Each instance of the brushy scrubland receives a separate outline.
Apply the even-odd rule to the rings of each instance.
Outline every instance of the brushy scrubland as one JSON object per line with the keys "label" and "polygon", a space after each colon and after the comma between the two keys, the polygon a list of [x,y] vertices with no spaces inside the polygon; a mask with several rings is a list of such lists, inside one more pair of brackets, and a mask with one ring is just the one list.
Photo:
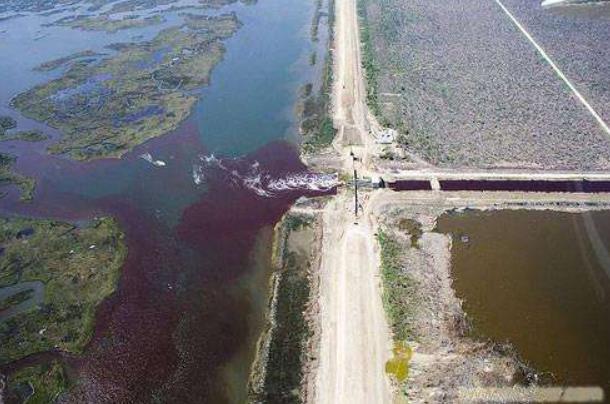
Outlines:
{"label": "brushy scrubland", "polygon": [[606,0],[585,0],[576,5],[565,7],[537,7],[537,4],[526,0],[503,0],[503,4],[510,9],[511,13],[518,19],[558,65],[565,74],[577,85],[578,89],[606,122],[610,122],[610,52],[610,28],[610,2]]}
{"label": "brushy scrubland", "polygon": [[[482,2],[477,0],[432,2],[428,1],[362,0],[361,9],[364,45],[363,57],[369,86],[368,101],[382,122],[396,127],[401,134],[400,140],[405,147],[433,163],[444,166],[561,168],[566,169],[593,169],[610,168],[610,141],[597,123],[504,13],[495,2]],[[538,3],[521,0],[508,0],[506,4],[534,34],[568,76],[602,113],[608,114],[610,89],[608,59],[610,31],[603,22],[556,14],[538,9]]]}
{"label": "brushy scrubland", "polygon": [[93,331],[95,310],[98,304],[115,290],[122,264],[126,255],[126,250],[122,233],[113,219],[97,219],[85,227],[79,227],[66,223],[47,220],[20,218],[0,218],[0,241],[2,248],[0,259],[0,289],[24,283],[35,283],[40,282],[44,284],[42,301],[6,318],[0,315],[0,365],[10,362],[34,353],[55,349],[79,353],[89,340]]}

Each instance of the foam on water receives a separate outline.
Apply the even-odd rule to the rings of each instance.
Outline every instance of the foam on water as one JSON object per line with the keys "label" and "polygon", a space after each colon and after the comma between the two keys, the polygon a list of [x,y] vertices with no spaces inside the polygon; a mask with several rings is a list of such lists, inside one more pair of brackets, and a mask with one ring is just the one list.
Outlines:
{"label": "foam on water", "polygon": [[194,164],[193,167],[192,174],[193,180],[196,185],[200,185],[204,182],[205,178],[203,171],[203,167],[200,165]]}
{"label": "foam on water", "polygon": [[157,167],[162,167],[166,166],[166,162],[162,160],[155,160],[150,153],[145,153],[138,156],[142,159],[148,162]]}
{"label": "foam on water", "polygon": [[199,156],[199,162],[193,165],[193,180],[196,185],[200,185],[205,177],[204,172],[224,174],[229,182],[247,189],[262,197],[271,198],[291,191],[318,191],[322,192],[331,190],[339,184],[338,174],[313,173],[305,171],[286,173],[282,175],[274,175],[261,166],[260,162],[255,160],[251,162],[238,158],[222,160],[212,155]]}

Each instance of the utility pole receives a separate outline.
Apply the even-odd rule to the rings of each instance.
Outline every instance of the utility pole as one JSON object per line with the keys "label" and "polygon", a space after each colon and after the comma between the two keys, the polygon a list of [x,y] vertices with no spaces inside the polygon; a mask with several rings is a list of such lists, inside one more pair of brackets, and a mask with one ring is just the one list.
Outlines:
{"label": "utility pole", "polygon": [[350,155],[352,158],[353,166],[354,188],[355,193],[354,206],[354,210],[355,216],[357,219],[358,213],[358,205],[359,207],[358,198],[358,182],[357,172],[355,164],[356,160],[357,162],[357,158],[351,150]]}

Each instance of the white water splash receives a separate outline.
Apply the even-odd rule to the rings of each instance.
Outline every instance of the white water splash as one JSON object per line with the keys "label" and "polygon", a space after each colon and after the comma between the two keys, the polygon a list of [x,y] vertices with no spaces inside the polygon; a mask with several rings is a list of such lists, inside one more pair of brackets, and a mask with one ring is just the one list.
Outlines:
{"label": "white water splash", "polygon": [[338,174],[299,173],[298,173],[296,174],[291,174],[283,178],[276,179],[269,182],[267,186],[270,190],[278,192],[299,189],[304,189],[316,191],[327,191],[338,185]]}
{"label": "white water splash", "polygon": [[[259,162],[255,161],[246,168],[244,172],[240,172],[238,168],[229,168],[224,165],[222,161],[212,154],[207,156],[200,156],[200,164],[193,165],[193,181],[198,185],[203,181],[205,169],[217,169],[222,171],[228,175],[231,183],[242,186],[262,197],[270,198],[286,192],[301,190],[306,191],[328,191],[335,187],[339,184],[338,174],[327,174],[304,172],[287,174],[286,176],[277,178],[262,169]],[[234,159],[232,162],[239,161]]]}
{"label": "white water splash", "polygon": [[193,167],[192,174],[193,180],[196,185],[201,185],[205,179],[204,171],[203,166],[194,164]]}
{"label": "white water splash", "polygon": [[151,154],[149,153],[145,153],[139,156],[139,157],[144,160],[148,162],[157,167],[162,167],[166,166],[166,162],[162,160],[154,160]]}
{"label": "white water splash", "polygon": [[260,174],[256,174],[258,175],[242,177],[241,179],[244,186],[258,195],[264,197],[273,197],[274,193],[271,192],[264,187],[263,179]]}
{"label": "white water splash", "polygon": [[207,156],[200,156],[200,160],[206,164],[209,165],[213,165],[215,164],[220,165],[220,160],[217,158],[216,158],[214,154],[211,154]]}

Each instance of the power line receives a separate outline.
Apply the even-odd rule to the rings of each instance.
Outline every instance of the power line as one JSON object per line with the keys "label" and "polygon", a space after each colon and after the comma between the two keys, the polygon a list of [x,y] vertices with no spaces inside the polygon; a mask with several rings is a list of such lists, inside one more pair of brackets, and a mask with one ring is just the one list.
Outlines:
{"label": "power line", "polygon": [[353,167],[354,189],[354,197],[355,195],[354,202],[354,212],[356,219],[358,215],[358,209],[359,205],[358,200],[358,180],[356,167],[354,163],[358,160],[353,151],[350,151],[350,156],[352,157]]}

